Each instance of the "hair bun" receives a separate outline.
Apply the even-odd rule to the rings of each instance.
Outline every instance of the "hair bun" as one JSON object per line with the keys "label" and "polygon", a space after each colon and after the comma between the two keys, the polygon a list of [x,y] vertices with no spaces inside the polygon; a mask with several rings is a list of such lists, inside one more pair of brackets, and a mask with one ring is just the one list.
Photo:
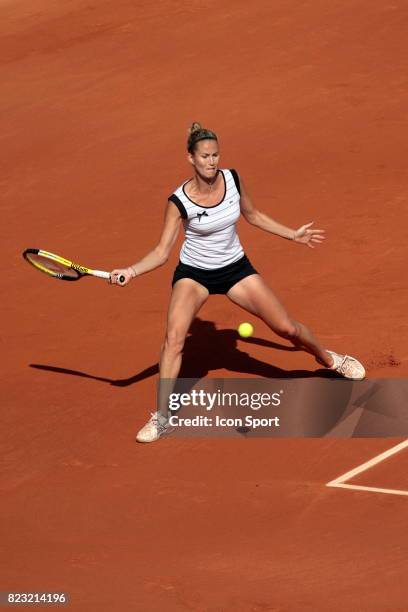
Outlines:
{"label": "hair bun", "polygon": [[210,130],[202,127],[200,123],[194,121],[188,131],[187,149],[190,153],[194,152],[197,142],[208,139],[213,140],[218,140],[216,134]]}
{"label": "hair bun", "polygon": [[195,133],[200,131],[202,128],[201,124],[197,122],[193,122],[190,128],[189,129],[188,134],[191,135]]}

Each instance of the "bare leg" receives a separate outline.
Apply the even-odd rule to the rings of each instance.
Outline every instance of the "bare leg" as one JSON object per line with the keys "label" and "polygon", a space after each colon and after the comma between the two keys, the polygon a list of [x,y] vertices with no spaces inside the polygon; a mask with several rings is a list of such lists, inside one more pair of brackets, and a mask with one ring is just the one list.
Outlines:
{"label": "bare leg", "polygon": [[288,339],[296,346],[314,355],[317,361],[327,367],[331,367],[333,363],[333,359],[323,348],[313,334],[305,325],[291,319],[283,306],[270,288],[259,275],[252,275],[245,278],[232,287],[228,294],[229,299],[251,313],[262,319],[274,332],[280,336]]}
{"label": "bare leg", "polygon": [[166,335],[161,349],[160,366],[160,391],[158,399],[158,412],[166,418],[168,411],[168,397],[173,389],[180,370],[182,359],[182,353],[186,336],[194,318],[209,296],[208,291],[200,284],[190,279],[181,279],[174,286],[171,296],[168,314]]}

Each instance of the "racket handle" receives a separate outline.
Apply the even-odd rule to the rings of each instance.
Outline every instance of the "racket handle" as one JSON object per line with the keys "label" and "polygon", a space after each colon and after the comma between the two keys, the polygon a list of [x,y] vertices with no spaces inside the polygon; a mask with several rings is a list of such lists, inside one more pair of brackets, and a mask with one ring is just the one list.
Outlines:
{"label": "racket handle", "polygon": [[120,275],[118,281],[119,279],[119,284],[123,284],[125,281],[125,277],[124,275]]}

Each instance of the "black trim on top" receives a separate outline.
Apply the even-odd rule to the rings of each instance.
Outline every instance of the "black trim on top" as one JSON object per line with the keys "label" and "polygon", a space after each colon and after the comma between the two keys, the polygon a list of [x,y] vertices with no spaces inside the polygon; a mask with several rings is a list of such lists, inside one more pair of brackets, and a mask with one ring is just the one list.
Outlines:
{"label": "black trim on top", "polygon": [[224,200],[226,196],[227,190],[226,181],[225,176],[223,171],[219,169],[217,172],[217,179],[219,174],[221,174],[224,182],[224,193],[222,199],[216,204],[209,206],[205,206],[198,203],[194,201],[190,198],[186,192],[185,187],[192,179],[191,179],[185,183],[184,183],[182,187],[184,195],[195,205],[202,208],[213,208],[218,206],[223,203]]}
{"label": "black trim on top", "polygon": [[237,189],[239,194],[241,194],[240,180],[237,171],[234,169],[230,169],[230,171],[232,175]]}
{"label": "black trim on top", "polygon": [[188,216],[185,208],[183,204],[179,198],[173,193],[168,199],[170,201],[174,203],[178,209],[183,219],[187,219]]}

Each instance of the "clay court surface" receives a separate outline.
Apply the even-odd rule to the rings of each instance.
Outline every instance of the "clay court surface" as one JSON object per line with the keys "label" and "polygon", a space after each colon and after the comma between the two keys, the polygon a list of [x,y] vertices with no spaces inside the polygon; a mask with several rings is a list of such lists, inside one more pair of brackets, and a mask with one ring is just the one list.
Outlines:
{"label": "clay court surface", "polygon": [[[70,611],[304,611],[400,612],[408,610],[406,573],[408,559],[407,496],[329,487],[325,484],[397,444],[402,439],[164,439],[152,445],[137,445],[133,438],[153,409],[159,347],[163,337],[170,282],[180,243],[166,266],[142,277],[123,290],[91,277],[74,284],[54,281],[29,268],[20,255],[26,246],[48,249],[92,267],[109,270],[137,261],[157,241],[168,194],[191,173],[185,158],[186,129],[194,119],[220,133],[223,167],[238,169],[258,207],[292,228],[310,221],[327,230],[327,243],[313,251],[261,232],[240,221],[239,234],[251,261],[277,292],[293,317],[308,324],[328,348],[358,356],[366,366],[369,378],[404,378],[408,372],[407,286],[406,281],[408,63],[406,41],[408,7],[401,1],[336,0],[214,1],[209,0],[107,1],[2,0],[0,5],[2,266],[2,414],[1,591],[65,591],[71,595]],[[223,297],[212,297],[204,307],[186,348],[182,375],[217,377],[302,377],[319,370],[310,355],[290,350],[261,323],[254,321],[256,342],[241,341],[232,331],[248,317]],[[355,478],[355,484],[408,491],[408,448]]]}

